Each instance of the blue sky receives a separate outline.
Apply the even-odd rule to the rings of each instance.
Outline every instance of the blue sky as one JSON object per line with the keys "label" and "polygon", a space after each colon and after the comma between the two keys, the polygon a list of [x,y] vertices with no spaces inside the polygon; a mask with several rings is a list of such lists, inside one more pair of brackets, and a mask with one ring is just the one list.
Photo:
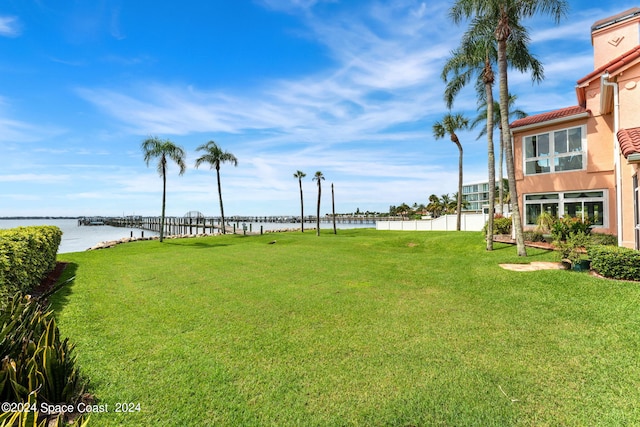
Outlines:
{"label": "blue sky", "polygon": [[[167,215],[180,216],[195,209],[209,216],[219,215],[214,172],[207,168],[193,169],[197,146],[212,140],[237,157],[239,166],[223,165],[221,172],[225,215],[283,215],[299,213],[299,194],[295,171],[304,170],[305,212],[314,213],[318,189],[311,178],[318,169],[324,173],[322,213],[331,211],[331,182],[335,187],[336,212],[388,211],[389,205],[426,203],[430,194],[454,193],[457,189],[457,149],[449,140],[433,140],[432,125],[446,113],[440,71],[451,50],[457,46],[464,27],[454,27],[446,17],[451,1],[371,0],[193,0],[184,2],[139,0],[4,0],[0,5],[0,133],[0,216],[29,215],[159,215],[162,183],[154,167],[145,166],[139,144],[150,135],[171,139],[186,150],[189,170],[181,177],[174,165],[168,171]],[[637,5],[627,0],[613,0],[606,2],[570,1],[570,14],[558,27],[545,17],[526,22],[532,38],[531,50],[545,65],[545,82],[533,86],[528,76],[511,74],[510,91],[518,96],[517,106],[531,114],[576,104],[574,83],[593,69],[590,27],[595,21]],[[464,147],[465,183],[486,180],[486,141],[474,131],[458,134]],[[453,110],[473,117],[477,114],[473,90],[462,92]]]}

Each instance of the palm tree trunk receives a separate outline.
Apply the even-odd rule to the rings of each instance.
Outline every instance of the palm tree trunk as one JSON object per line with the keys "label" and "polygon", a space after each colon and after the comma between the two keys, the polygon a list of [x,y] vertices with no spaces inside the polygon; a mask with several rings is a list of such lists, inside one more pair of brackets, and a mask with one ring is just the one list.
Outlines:
{"label": "palm tree trunk", "polygon": [[163,242],[164,236],[165,218],[166,196],[166,168],[163,161],[162,168],[163,189],[162,202],[161,217],[160,236],[159,238],[160,242]]}
{"label": "palm tree trunk", "polygon": [[457,217],[456,230],[459,231],[461,230],[461,220],[462,198],[463,176],[463,149],[460,143],[456,138],[455,144],[456,144],[459,150],[459,171],[458,184],[457,207]]}
{"label": "palm tree trunk", "polygon": [[494,126],[493,119],[493,105],[494,105],[492,89],[492,85],[489,83],[485,85],[487,105],[487,123],[488,174],[489,206],[486,241],[486,251],[493,251],[493,233],[494,225],[495,203],[495,160],[493,136],[493,130]]}
{"label": "palm tree trunk", "polygon": [[222,224],[222,233],[226,235],[226,226],[224,214],[223,204],[220,179],[219,166],[217,166],[216,169],[217,180],[217,184],[219,196],[219,200],[221,216]]}
{"label": "palm tree trunk", "polygon": [[301,232],[304,233],[304,210],[303,195],[303,191],[302,187],[301,178],[299,178],[300,197],[301,207]]}
{"label": "palm tree trunk", "polygon": [[331,186],[332,198],[332,212],[333,224],[333,228],[334,234],[337,234],[336,223],[335,207],[334,190],[334,185],[332,182]]}
{"label": "palm tree trunk", "polygon": [[500,213],[504,215],[504,201],[505,197],[504,192],[504,178],[503,174],[504,164],[504,145],[502,142],[502,131],[500,126],[500,142],[499,165],[499,194],[498,198],[500,205]]}
{"label": "palm tree trunk", "polygon": [[508,120],[509,116],[508,107],[508,90],[507,69],[506,46],[506,36],[498,37],[498,55],[500,98],[500,106],[502,129],[502,142],[505,150],[510,196],[512,204],[512,220],[515,233],[518,256],[527,256],[524,240],[522,224],[520,213],[516,183],[513,153]]}
{"label": "palm tree trunk", "polygon": [[320,213],[321,193],[321,186],[320,179],[318,179],[318,193],[317,208],[316,231],[316,235],[319,236],[320,234]]}

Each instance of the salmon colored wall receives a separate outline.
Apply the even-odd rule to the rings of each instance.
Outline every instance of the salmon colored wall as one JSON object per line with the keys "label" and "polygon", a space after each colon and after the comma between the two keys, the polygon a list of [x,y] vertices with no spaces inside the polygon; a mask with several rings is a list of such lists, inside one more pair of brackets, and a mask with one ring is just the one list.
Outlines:
{"label": "salmon colored wall", "polygon": [[[613,134],[608,119],[598,116],[532,129],[519,132],[517,128],[513,129],[514,139],[514,160],[516,164],[516,177],[518,194],[520,201],[521,212],[524,212],[524,195],[532,193],[594,189],[602,189],[608,191],[608,226],[604,228],[599,228],[595,231],[616,234],[615,187],[615,179],[613,169]],[[527,136],[555,130],[583,125],[587,124],[587,169],[582,171],[553,173],[536,175],[524,175],[523,138]]]}
{"label": "salmon colored wall", "polygon": [[[569,121],[551,126],[541,126],[534,129],[513,129],[514,157],[517,185],[520,206],[523,213],[524,194],[591,189],[603,189],[608,191],[608,227],[594,230],[617,235],[616,212],[616,183],[614,167],[614,114],[600,115],[600,79],[594,79],[584,90],[586,105],[591,114],[589,118]],[[585,124],[587,128],[587,163],[586,170],[528,176],[524,176],[523,140],[525,136],[576,126]],[[594,49],[594,70],[636,47],[640,44],[640,16],[592,32],[592,42]],[[619,95],[619,129],[640,128],[640,62],[635,64],[632,62],[612,73],[611,79],[618,83]],[[619,238],[622,245],[631,248],[635,247],[635,230],[633,176],[640,172],[640,164],[629,164],[623,156],[619,155],[621,172],[622,234]]]}
{"label": "salmon colored wall", "polygon": [[620,75],[616,77],[619,89],[620,117],[620,129],[640,127],[640,64],[626,70]]}
{"label": "salmon colored wall", "polygon": [[640,16],[633,19],[609,26],[605,28],[592,33],[592,43],[594,47],[594,69],[595,69],[630,50],[640,44]]}
{"label": "salmon colored wall", "polygon": [[[635,65],[627,69],[616,78],[619,89],[620,117],[620,129],[627,129],[640,127],[640,65]],[[635,228],[633,182],[633,177],[638,171],[638,166],[633,164],[628,164],[627,160],[621,155],[620,160],[622,179],[621,189],[622,211],[622,227],[623,231],[620,241],[623,246],[631,248],[635,248]]]}
{"label": "salmon colored wall", "polygon": [[634,206],[633,181],[633,175],[638,172],[638,166],[628,164],[626,159],[622,158],[622,197],[623,211],[622,218],[623,230],[621,242],[624,247],[635,248],[635,229]]}

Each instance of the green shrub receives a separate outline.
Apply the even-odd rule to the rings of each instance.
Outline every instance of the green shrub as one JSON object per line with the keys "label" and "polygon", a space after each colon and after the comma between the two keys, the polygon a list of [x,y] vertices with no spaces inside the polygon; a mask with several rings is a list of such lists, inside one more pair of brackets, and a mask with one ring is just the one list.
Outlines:
{"label": "green shrub", "polygon": [[550,213],[545,211],[541,213],[538,217],[536,221],[536,230],[537,232],[549,234],[553,226],[558,220],[558,218]]}
{"label": "green shrub", "polygon": [[0,367],[0,402],[27,402],[35,399],[37,409],[42,403],[53,404],[77,404],[83,388],[76,364],[76,358],[72,355],[74,347],[67,339],[61,340],[52,311],[40,305],[36,300],[18,293],[11,298],[0,313],[0,350],[3,357]]}
{"label": "green shrub", "polygon": [[0,305],[17,292],[26,293],[39,284],[48,273],[55,268],[57,251],[60,244],[62,233],[58,227],[52,226],[32,226],[30,227],[21,227],[5,230],[0,230]]}
{"label": "green shrub", "polygon": [[587,235],[591,234],[592,223],[589,219],[584,220],[574,217],[565,217],[557,220],[551,226],[551,233],[555,241],[566,241],[569,235],[581,232]]}
{"label": "green shrub", "polygon": [[591,239],[593,245],[605,245],[618,246],[618,240],[616,235],[601,233],[591,233]]}
{"label": "green shrub", "polygon": [[591,266],[593,270],[606,277],[617,279],[640,281],[640,252],[632,249],[614,246],[594,245],[589,249],[588,253],[592,261]]}
{"label": "green shrub", "polygon": [[511,229],[512,223],[511,218],[500,217],[502,218],[498,218],[494,219],[494,234],[511,234]]}
{"label": "green shrub", "polygon": [[534,242],[542,242],[546,241],[542,233],[538,231],[528,231],[524,232],[524,239],[525,241]]}
{"label": "green shrub", "polygon": [[586,252],[591,245],[591,236],[583,231],[579,231],[575,232],[570,232],[565,241],[553,241],[554,245],[558,248],[561,259],[569,259],[574,265],[581,260],[586,259]]}

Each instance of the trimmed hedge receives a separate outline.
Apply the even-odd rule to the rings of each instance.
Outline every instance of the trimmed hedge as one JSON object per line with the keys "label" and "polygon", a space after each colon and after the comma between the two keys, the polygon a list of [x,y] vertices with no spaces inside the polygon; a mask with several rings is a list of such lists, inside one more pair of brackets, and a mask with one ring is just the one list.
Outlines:
{"label": "trimmed hedge", "polygon": [[591,268],[600,274],[606,277],[616,279],[640,281],[640,252],[632,249],[614,246],[594,245],[588,249],[588,253],[591,260]]}
{"label": "trimmed hedge", "polygon": [[30,226],[10,229],[0,230],[0,303],[4,303],[8,297],[13,295],[17,292],[27,293],[41,282],[51,270],[55,269],[57,252],[61,241],[62,231],[56,226]]}

